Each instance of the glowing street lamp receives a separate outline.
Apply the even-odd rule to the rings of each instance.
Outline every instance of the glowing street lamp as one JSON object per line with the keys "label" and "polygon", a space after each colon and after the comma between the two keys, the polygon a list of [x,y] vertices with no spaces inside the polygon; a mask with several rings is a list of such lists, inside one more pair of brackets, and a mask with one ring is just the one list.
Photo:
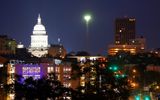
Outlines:
{"label": "glowing street lamp", "polygon": [[87,33],[86,31],[87,35],[89,30],[88,30],[90,19],[91,21],[91,15],[88,14],[84,16],[84,20],[86,21],[86,29]]}
{"label": "glowing street lamp", "polygon": [[89,45],[88,47],[89,44],[88,42],[89,36],[89,23],[91,19],[91,15],[88,14],[84,16],[84,19],[86,23],[86,43],[87,41],[86,45],[88,46],[86,46],[88,49]]}
{"label": "glowing street lamp", "polygon": [[87,23],[91,20],[91,16],[89,15],[85,15],[84,18],[85,19]]}

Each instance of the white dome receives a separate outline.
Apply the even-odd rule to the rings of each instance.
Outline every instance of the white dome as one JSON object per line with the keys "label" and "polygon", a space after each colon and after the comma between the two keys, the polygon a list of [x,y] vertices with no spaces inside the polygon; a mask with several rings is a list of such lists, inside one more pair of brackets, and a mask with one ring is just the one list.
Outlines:
{"label": "white dome", "polygon": [[44,25],[40,24],[37,24],[35,25],[33,30],[36,31],[45,31],[45,29]]}
{"label": "white dome", "polygon": [[33,30],[33,34],[38,35],[44,34],[42,35],[46,34],[45,26],[41,23],[41,18],[39,14],[37,21],[37,23],[34,27]]}

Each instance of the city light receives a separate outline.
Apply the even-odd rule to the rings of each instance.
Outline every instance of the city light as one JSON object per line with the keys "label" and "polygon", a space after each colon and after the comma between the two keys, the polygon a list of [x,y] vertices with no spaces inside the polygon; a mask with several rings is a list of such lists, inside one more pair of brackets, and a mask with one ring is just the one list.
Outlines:
{"label": "city light", "polygon": [[150,96],[146,95],[144,96],[144,100],[151,100]]}
{"label": "city light", "polygon": [[87,23],[91,20],[91,16],[88,14],[89,15],[85,15],[84,18]]}
{"label": "city light", "polygon": [[3,67],[3,64],[0,64],[0,67]]}
{"label": "city light", "polygon": [[133,69],[133,73],[136,73],[137,72],[136,69]]}
{"label": "city light", "polygon": [[121,75],[123,79],[126,75],[124,74],[123,74]]}
{"label": "city light", "polygon": [[116,71],[118,71],[118,66],[114,65],[113,65],[109,67],[109,70]]}
{"label": "city light", "polygon": [[140,100],[140,96],[135,96],[135,100]]}
{"label": "city light", "polygon": [[[160,37],[158,25],[159,27],[160,15],[158,8],[160,9],[159,2],[146,0],[145,3],[136,0],[131,2],[127,1],[109,1],[89,2],[90,1],[82,2],[78,1],[66,2],[56,0],[46,1],[40,3],[35,1],[27,3],[26,1],[21,2],[20,4],[15,0],[14,3],[5,1],[1,4],[1,16],[0,53],[0,100],[56,100],[60,99],[69,100],[82,100],[86,99],[91,100],[97,99],[102,100],[160,100],[160,41],[158,37]],[[37,17],[34,12],[29,8],[34,8],[45,16],[44,21],[39,14]],[[143,21],[138,22],[137,18],[141,18]],[[151,48],[146,47],[149,43],[150,42]],[[138,32],[137,29],[141,30],[142,34]],[[129,16],[124,15],[124,13],[129,14]],[[130,7],[135,4],[137,6]],[[23,16],[19,16],[24,12]],[[22,43],[18,43],[18,41],[22,41]],[[33,19],[36,17],[35,21]]]}

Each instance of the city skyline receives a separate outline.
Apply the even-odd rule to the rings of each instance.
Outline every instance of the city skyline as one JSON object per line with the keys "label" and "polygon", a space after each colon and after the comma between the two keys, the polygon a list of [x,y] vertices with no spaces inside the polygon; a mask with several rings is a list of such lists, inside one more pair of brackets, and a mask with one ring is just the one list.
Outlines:
{"label": "city skyline", "polygon": [[159,29],[160,15],[158,12],[160,8],[159,6],[160,2],[155,0],[151,1],[147,1],[143,0],[139,1],[126,1],[128,0],[118,1],[114,0],[109,2],[105,0],[100,1],[92,0],[80,0],[82,1],[66,0],[68,1],[62,0],[61,1],[55,0],[54,1],[48,0],[45,1],[41,0],[35,0],[19,1],[21,0],[10,1],[1,1],[0,4],[1,8],[0,10],[1,14],[0,19],[0,34],[3,35],[3,34],[15,39],[19,42],[22,42],[27,48],[30,43],[30,35],[32,34],[33,28],[37,21],[37,16],[40,12],[42,19],[42,24],[44,24],[46,28],[48,35],[49,44],[58,43],[58,38],[61,38],[62,43],[68,52],[73,51],[78,51],[85,50],[86,45],[85,44],[86,29],[85,22],[82,16],[89,12],[92,16],[92,19],[89,25],[90,45],[90,50],[91,54],[102,54],[106,55],[107,51],[107,46],[114,43],[115,23],[115,19],[126,16],[130,17],[134,17],[136,20],[136,34],[141,34],[146,38],[147,42],[147,48],[160,48],[159,40],[160,34],[158,34],[160,31]]}

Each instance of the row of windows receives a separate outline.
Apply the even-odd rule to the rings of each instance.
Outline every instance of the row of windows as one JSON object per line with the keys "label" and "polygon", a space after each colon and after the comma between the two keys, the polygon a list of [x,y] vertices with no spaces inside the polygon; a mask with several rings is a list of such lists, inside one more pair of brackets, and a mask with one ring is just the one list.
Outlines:
{"label": "row of windows", "polygon": [[48,67],[47,72],[49,73],[54,72],[54,69],[56,73],[59,73],[60,71],[59,67]]}
{"label": "row of windows", "polygon": [[70,73],[71,69],[72,68],[63,68],[64,73],[66,70],[68,72],[69,71]]}

